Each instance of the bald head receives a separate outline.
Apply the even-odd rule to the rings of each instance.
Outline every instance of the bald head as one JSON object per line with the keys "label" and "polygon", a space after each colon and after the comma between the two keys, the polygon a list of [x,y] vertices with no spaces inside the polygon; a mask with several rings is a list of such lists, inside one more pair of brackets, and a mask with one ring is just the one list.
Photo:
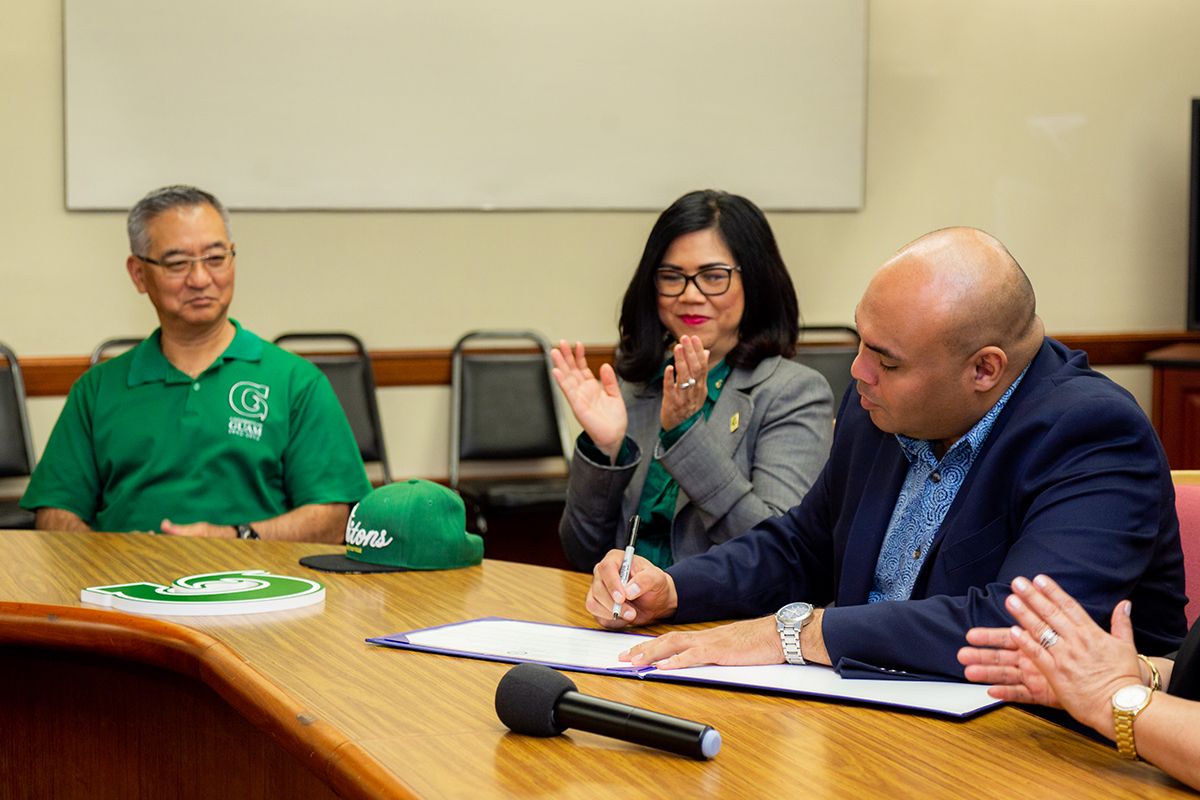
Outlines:
{"label": "bald head", "polygon": [[940,443],[937,447],[947,447],[976,423],[1031,362],[1043,342],[1043,326],[1036,314],[1034,293],[1026,275],[1002,243],[984,232],[969,228],[951,228],[932,232],[908,244],[880,268],[869,285],[855,313],[863,347],[852,368],[862,404],[880,429]]}
{"label": "bald head", "polygon": [[991,235],[975,228],[955,227],[929,233],[906,245],[878,271],[871,285],[900,290],[939,331],[939,336],[953,353],[965,355],[988,345],[997,346],[1024,363],[1040,345],[1043,334],[1032,286],[1023,270],[1004,245]]}

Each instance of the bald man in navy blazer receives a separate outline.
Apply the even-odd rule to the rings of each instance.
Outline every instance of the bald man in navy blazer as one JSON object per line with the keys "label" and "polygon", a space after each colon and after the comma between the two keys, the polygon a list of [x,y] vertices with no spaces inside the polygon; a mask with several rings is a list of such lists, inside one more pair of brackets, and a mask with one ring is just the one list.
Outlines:
{"label": "bald man in navy blazer", "polygon": [[[674,632],[649,641],[625,655],[634,663],[670,668],[706,664],[832,663],[844,674],[911,673],[963,678],[956,654],[969,628],[1012,625],[1003,603],[1013,577],[1043,573],[1054,578],[1103,624],[1117,601],[1130,597],[1138,651],[1160,655],[1177,648],[1185,632],[1183,563],[1170,473],[1155,431],[1130,394],[1087,366],[1087,355],[1045,337],[1029,280],[1001,242],[976,229],[954,228],[930,233],[902,249],[874,276],[855,313],[863,344],[851,371],[856,382],[842,399],[830,460],[803,503],[742,536],[664,571],[636,558],[627,586],[617,576],[621,554],[615,550],[597,565],[586,606],[603,626],[750,618],[699,632]],[[612,617],[614,599],[623,602],[621,617]]]}

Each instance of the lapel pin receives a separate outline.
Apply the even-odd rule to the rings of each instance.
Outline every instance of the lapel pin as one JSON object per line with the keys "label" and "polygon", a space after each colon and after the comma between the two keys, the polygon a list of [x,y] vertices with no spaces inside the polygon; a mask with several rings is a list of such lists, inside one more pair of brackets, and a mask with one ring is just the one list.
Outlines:
{"label": "lapel pin", "polygon": [[730,419],[730,433],[734,432],[739,428],[740,417],[739,413],[734,413]]}

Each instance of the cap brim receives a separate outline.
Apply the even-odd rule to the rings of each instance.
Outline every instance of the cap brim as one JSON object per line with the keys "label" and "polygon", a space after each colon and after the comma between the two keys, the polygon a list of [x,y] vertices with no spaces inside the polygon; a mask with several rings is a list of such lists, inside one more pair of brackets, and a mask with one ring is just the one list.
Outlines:
{"label": "cap brim", "polygon": [[396,566],[375,564],[350,559],[343,554],[324,554],[320,555],[309,555],[298,560],[300,564],[310,568],[328,572],[351,573],[383,573],[409,571],[409,568]]}

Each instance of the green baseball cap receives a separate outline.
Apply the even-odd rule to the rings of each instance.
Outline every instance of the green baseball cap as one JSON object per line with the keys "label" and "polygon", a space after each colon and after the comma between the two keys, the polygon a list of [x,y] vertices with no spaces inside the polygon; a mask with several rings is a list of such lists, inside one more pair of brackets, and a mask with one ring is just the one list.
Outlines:
{"label": "green baseball cap", "polygon": [[307,556],[299,560],[302,565],[325,571],[363,573],[452,569],[480,564],[483,556],[483,538],[465,531],[466,515],[464,501],[456,492],[444,486],[424,480],[413,479],[379,487],[366,496],[352,509],[346,528],[346,553]]}

